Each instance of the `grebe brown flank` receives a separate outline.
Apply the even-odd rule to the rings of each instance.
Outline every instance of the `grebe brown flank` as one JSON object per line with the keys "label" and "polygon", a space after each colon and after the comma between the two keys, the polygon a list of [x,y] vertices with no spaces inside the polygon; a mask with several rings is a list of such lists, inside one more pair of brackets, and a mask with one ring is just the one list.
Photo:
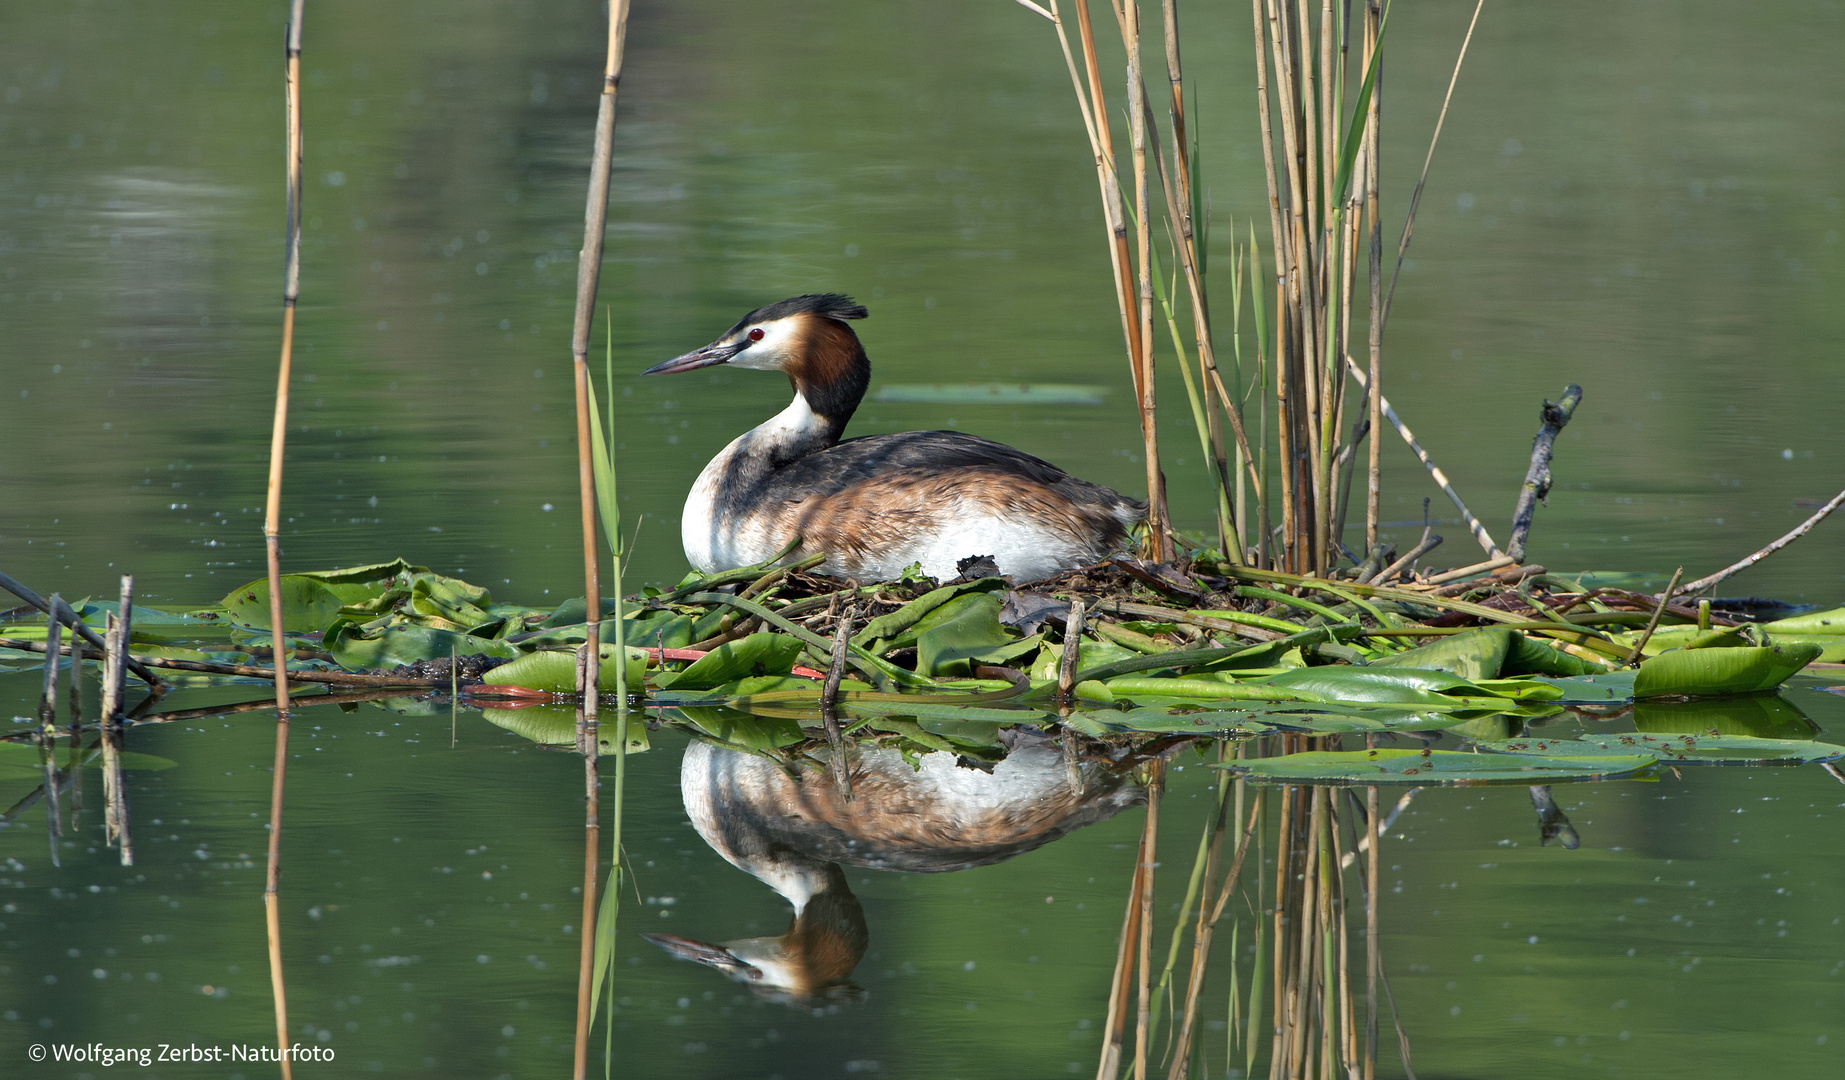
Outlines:
{"label": "grebe brown flank", "polygon": [[793,386],[794,400],[780,414],[735,439],[705,467],[687,498],[682,525],[684,551],[694,567],[707,573],[754,564],[771,558],[799,535],[806,554],[826,552],[823,573],[869,580],[893,579],[914,562],[936,579],[954,578],[958,561],[971,556],[993,556],[1001,573],[1019,581],[1036,580],[1098,561],[1124,545],[1130,527],[1145,517],[1145,505],[1008,446],[960,432],[929,431],[839,439],[868,388],[871,364],[847,320],[866,318],[867,310],[845,295],[809,293],[753,310],[711,344],[648,369],[645,375],[681,372],[718,364],[785,372]]}

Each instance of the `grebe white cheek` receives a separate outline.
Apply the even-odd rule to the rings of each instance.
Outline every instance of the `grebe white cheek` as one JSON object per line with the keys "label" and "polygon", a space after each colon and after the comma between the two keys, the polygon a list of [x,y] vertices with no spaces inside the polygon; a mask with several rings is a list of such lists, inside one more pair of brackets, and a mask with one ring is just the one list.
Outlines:
{"label": "grebe white cheek", "polygon": [[1011,447],[957,432],[933,431],[839,439],[869,385],[870,362],[847,321],[866,317],[866,309],[839,293],[798,296],[752,311],[710,345],[657,365],[642,374],[675,373],[718,364],[784,372],[794,388],[794,399],[783,412],[734,440],[704,468],[688,497],[681,531],[687,558],[706,573],[770,559],[798,536],[803,546],[790,559],[825,553],[822,573],[887,580],[918,561],[932,577],[952,577],[961,558],[992,556],[1004,575],[1031,581],[1097,561],[1124,545],[1129,528],[1144,517],[1146,505],[1081,479]]}

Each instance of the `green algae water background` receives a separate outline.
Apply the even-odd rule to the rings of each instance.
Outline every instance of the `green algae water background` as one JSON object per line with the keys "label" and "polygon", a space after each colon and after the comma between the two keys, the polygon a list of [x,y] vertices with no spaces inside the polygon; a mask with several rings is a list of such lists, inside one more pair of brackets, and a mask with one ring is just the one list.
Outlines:
{"label": "green algae water background", "polygon": [[[1434,165],[1385,344],[1386,392],[1489,525],[1505,528],[1543,398],[1584,385],[1530,549],[1552,569],[1707,573],[1782,533],[1842,486],[1841,260],[1845,11],[1833,3],[1486,6]],[[1087,150],[1050,26],[1012,2],[753,4],[712,2],[636,6],[619,118],[606,274],[618,372],[633,372],[706,341],[751,307],[803,291],[847,291],[872,308],[862,329],[878,383],[1001,382],[1104,386],[1102,402],[867,402],[854,433],[951,426],[1002,440],[1131,493],[1143,477]],[[567,337],[602,29],[596,3],[313,3],[306,30],[307,233],[283,540],[292,570],[406,558],[538,605],[579,594]],[[260,499],[280,319],[282,5],[93,2],[0,10],[0,568],[48,592],[111,594],[125,570],[151,603],[206,604],[261,573]],[[1420,1076],[1835,1076],[1845,1062],[1845,933],[1839,923],[1845,788],[1812,768],[1688,772],[1684,780],[1557,787],[1585,841],[1579,851],[1541,848],[1523,790],[1424,792],[1385,859],[1384,952]],[[284,933],[294,1029],[340,1055],[329,1075],[554,1076],[568,1068],[581,853],[580,769],[464,713],[456,720],[319,706],[298,719],[285,842]],[[779,931],[786,905],[706,849],[684,820],[675,779],[682,739],[667,734],[631,763],[627,835],[637,880],[621,914],[618,1076],[1042,1076],[1092,1071],[1138,812],[1001,865],[947,876],[850,871],[871,927],[863,1003],[816,1015],[768,1006],[634,938],[644,928],[717,939]],[[255,713],[152,731],[130,745],[178,765],[130,776],[138,865],[100,846],[100,780],[54,868],[36,810],[0,836],[0,1075],[73,1076],[83,1068],[26,1065],[31,1043],[268,1040],[260,903],[270,729]],[[677,579],[679,505],[698,468],[727,441],[782,406],[786,387],[758,372],[615,380],[624,519],[640,523],[632,581]],[[1266,237],[1245,9],[1182,8],[1222,285],[1232,222]],[[1406,2],[1394,12],[1384,86],[1387,219],[1400,221],[1472,4]],[[1733,583],[1734,590],[1832,606],[1845,597],[1845,526],[1836,520]],[[1172,498],[1181,526],[1208,527],[1204,480],[1176,378],[1161,385]],[[1385,517],[1407,524],[1435,491],[1400,445],[1388,446]],[[1205,816],[1204,769],[1175,775],[1167,835],[1184,848]],[[1805,685],[1785,697],[1839,741],[1839,697]],[[36,675],[0,678],[10,716],[30,713]],[[1447,563],[1472,561],[1463,529],[1441,526]],[[223,688],[188,692],[187,705],[241,699]],[[1223,1075],[1222,1031],[1210,1031],[1206,1064]],[[231,1075],[187,1065],[148,1075]]]}

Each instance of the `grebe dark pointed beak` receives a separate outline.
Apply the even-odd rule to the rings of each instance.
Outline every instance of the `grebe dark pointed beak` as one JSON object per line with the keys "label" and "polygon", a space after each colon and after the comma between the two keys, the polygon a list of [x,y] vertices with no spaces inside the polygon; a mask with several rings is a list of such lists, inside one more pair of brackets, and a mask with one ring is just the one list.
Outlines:
{"label": "grebe dark pointed beak", "polygon": [[678,373],[727,362],[748,347],[749,341],[734,343],[714,343],[651,367],[640,374],[647,375]]}
{"label": "grebe dark pointed beak", "polygon": [[749,969],[750,965],[730,951],[722,946],[668,934],[645,933],[640,936],[679,959],[688,960],[721,970]]}

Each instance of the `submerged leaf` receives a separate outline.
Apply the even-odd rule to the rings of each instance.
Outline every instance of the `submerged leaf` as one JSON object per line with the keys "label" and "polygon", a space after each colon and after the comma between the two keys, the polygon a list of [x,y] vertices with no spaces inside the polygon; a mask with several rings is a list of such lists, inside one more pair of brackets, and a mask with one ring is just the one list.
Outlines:
{"label": "submerged leaf", "polygon": [[1254,781],[1293,784],[1345,784],[1366,785],[1411,784],[1422,786],[1470,785],[1503,783],[1530,785],[1627,777],[1651,766],[1658,760],[1653,753],[1598,756],[1551,756],[1471,753],[1439,750],[1379,749],[1337,752],[1310,752],[1271,758],[1237,760],[1218,765]]}

